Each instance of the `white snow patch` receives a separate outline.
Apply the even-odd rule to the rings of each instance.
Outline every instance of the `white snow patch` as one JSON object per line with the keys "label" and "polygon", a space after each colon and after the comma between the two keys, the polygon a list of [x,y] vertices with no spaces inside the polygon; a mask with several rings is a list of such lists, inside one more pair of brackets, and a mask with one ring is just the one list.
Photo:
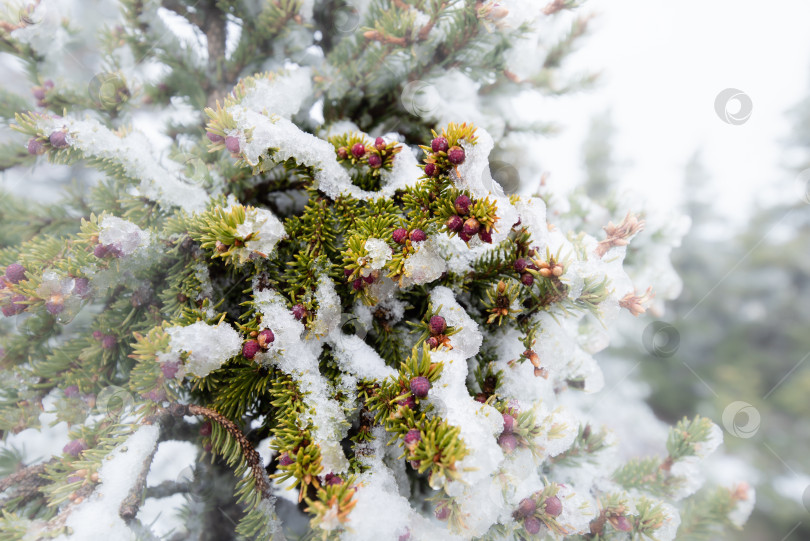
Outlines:
{"label": "white snow patch", "polygon": [[68,516],[66,524],[72,531],[72,535],[62,535],[56,539],[62,540],[73,539],[81,540],[100,539],[133,540],[138,538],[136,533],[130,529],[119,515],[119,507],[137,482],[137,474],[143,467],[145,462],[155,447],[159,433],[159,427],[155,425],[146,425],[139,428],[105,458],[99,471],[99,484],[87,500],[75,508]]}
{"label": "white snow patch", "polygon": [[332,393],[328,381],[320,374],[318,359],[322,345],[319,341],[313,340],[304,341],[302,337],[304,330],[303,324],[295,319],[282,297],[271,289],[260,290],[254,280],[254,299],[257,309],[262,315],[262,325],[274,331],[275,339],[261,359],[271,362],[294,379],[302,392],[307,393],[306,401],[312,407],[303,419],[314,423],[313,438],[321,450],[324,471],[337,473],[346,471],[349,465],[340,443],[349,427],[341,405],[330,397]]}
{"label": "white snow patch", "polygon": [[146,248],[150,243],[150,233],[143,230],[135,224],[129,221],[115,216],[105,215],[99,222],[100,231],[99,236],[99,242],[103,245],[112,245],[121,250],[124,256],[130,255],[141,249]]}
{"label": "white snow patch", "polygon": [[242,338],[236,330],[228,324],[210,325],[202,321],[198,321],[188,326],[178,326],[169,328],[165,331],[170,335],[170,349],[175,353],[187,352],[189,355],[185,366],[189,372],[199,377],[205,376],[239,353],[242,345]]}

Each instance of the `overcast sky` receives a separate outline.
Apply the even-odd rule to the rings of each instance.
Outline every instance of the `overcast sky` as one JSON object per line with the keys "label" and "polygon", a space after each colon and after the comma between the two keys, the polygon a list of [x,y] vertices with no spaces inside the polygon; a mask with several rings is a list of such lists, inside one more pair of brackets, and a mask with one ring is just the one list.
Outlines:
{"label": "overcast sky", "polygon": [[[622,179],[665,206],[679,195],[684,166],[696,148],[702,148],[705,164],[712,176],[718,199],[718,211],[741,223],[750,215],[749,205],[785,197],[785,186],[796,176],[785,169],[782,141],[789,132],[789,120],[785,112],[808,93],[810,78],[810,2],[803,0],[782,0],[763,2],[724,0],[668,2],[656,0],[589,0],[581,10],[598,14],[588,39],[570,61],[577,68],[603,72],[600,86],[591,92],[559,100],[560,110],[564,115],[565,132],[547,143],[545,163],[554,179],[581,178],[581,144],[590,116],[610,108],[618,131],[613,143],[623,164]],[[715,112],[715,97],[726,88],[737,88],[751,98],[752,110],[749,119],[738,126],[723,122]],[[740,104],[732,100],[727,111],[736,113]]]}

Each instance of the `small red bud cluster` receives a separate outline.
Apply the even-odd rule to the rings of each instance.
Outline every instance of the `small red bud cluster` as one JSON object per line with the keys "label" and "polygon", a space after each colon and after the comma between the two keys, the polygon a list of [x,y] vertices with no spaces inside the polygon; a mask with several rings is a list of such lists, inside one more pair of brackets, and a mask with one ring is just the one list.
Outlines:
{"label": "small red bud cluster", "polygon": [[529,535],[536,535],[540,532],[542,525],[541,519],[537,516],[538,512],[548,518],[556,518],[561,514],[563,509],[561,500],[555,495],[546,497],[538,506],[537,500],[539,493],[535,493],[528,497],[521,500],[516,511],[513,513],[513,517],[519,521],[523,521],[523,526]]}
{"label": "small red bud cluster", "polygon": [[484,226],[476,217],[472,216],[470,210],[474,202],[466,195],[462,194],[455,199],[454,204],[454,209],[456,213],[448,218],[445,224],[449,231],[456,232],[463,241],[468,242],[477,234],[483,243],[492,243],[491,229]]}
{"label": "small red bud cluster", "polygon": [[361,276],[351,281],[351,276],[354,274],[352,270],[348,268],[344,268],[344,275],[351,284],[353,291],[360,291],[369,285],[373,284],[378,279],[380,275],[379,271],[373,271],[367,276]]}
{"label": "small red bud cluster", "polygon": [[528,258],[520,258],[516,259],[513,265],[515,270],[520,276],[521,283],[528,287],[534,285],[535,274],[543,278],[559,278],[564,272],[564,267],[552,257],[547,261],[541,261],[530,259],[537,251],[531,250]]}
{"label": "small red bud cluster", "polygon": [[14,293],[9,286],[18,284],[22,280],[26,279],[26,271],[20,263],[12,263],[6,267],[5,275],[0,276],[0,309],[5,317],[10,317],[26,310],[27,306],[24,302],[29,299],[21,294]]}
{"label": "small red bud cluster", "polygon": [[444,346],[449,349],[452,349],[449,338],[445,333],[447,326],[445,318],[439,315],[435,315],[430,318],[428,325],[428,328],[431,336],[427,340],[428,347],[431,349],[436,349],[440,346]]}
{"label": "small red bud cluster", "polygon": [[339,159],[344,160],[350,159],[354,162],[362,163],[364,162],[373,169],[380,169],[384,164],[387,158],[394,155],[400,150],[395,143],[388,143],[381,137],[377,137],[372,145],[358,142],[349,147],[342,146],[337,148],[336,152]]}
{"label": "small red bud cluster", "polygon": [[248,340],[243,344],[242,351],[243,356],[247,359],[253,359],[260,350],[267,350],[274,341],[275,336],[271,329],[263,329],[263,330],[255,334],[255,339]]}
{"label": "small red bud cluster", "polygon": [[432,178],[439,174],[441,164],[446,160],[450,165],[455,166],[462,164],[466,158],[465,150],[460,146],[456,145],[450,146],[449,142],[445,136],[438,136],[431,141],[430,148],[432,152],[426,157],[426,161],[424,169],[425,175]]}
{"label": "small red bud cluster", "polygon": [[34,86],[32,89],[32,93],[37,101],[37,106],[42,107],[47,106],[46,93],[55,86],[52,80],[45,80],[41,86]]}
{"label": "small red bud cluster", "polygon": [[396,228],[392,234],[392,238],[397,244],[404,245],[409,240],[413,243],[426,241],[427,237],[426,233],[422,229],[416,228],[409,232],[406,228]]}

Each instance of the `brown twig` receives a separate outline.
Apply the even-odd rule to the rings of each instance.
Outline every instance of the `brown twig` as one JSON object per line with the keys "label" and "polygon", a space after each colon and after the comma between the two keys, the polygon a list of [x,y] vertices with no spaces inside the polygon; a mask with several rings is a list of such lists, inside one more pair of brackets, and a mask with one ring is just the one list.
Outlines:
{"label": "brown twig", "polygon": [[185,493],[190,491],[190,487],[188,483],[181,483],[174,481],[164,481],[158,485],[149,487],[146,490],[146,498],[154,498],[158,499],[168,497],[180,493]]}
{"label": "brown twig", "polygon": [[47,465],[55,461],[55,459],[53,459],[46,463],[39,464],[23,468],[16,472],[1,480],[0,481],[0,492],[4,491],[10,487],[15,486],[27,481],[27,478],[38,475],[44,471]]}
{"label": "brown twig", "polygon": [[264,499],[270,497],[270,488],[262,462],[260,455],[253,447],[241,430],[228,418],[212,409],[197,405],[192,404],[188,406],[188,414],[205,416],[212,421],[217,423],[231,435],[237,442],[241,448],[243,456],[251,470],[255,482],[256,488],[261,494]]}
{"label": "brown twig", "polygon": [[33,495],[39,491],[39,487],[47,482],[39,476],[46,470],[48,465],[56,461],[55,457],[48,462],[23,468],[0,481],[0,493],[10,488],[15,492],[7,498],[0,500],[0,508],[4,505],[6,501],[15,498],[21,497],[25,500],[30,499]]}
{"label": "brown twig", "polygon": [[137,515],[143,498],[142,498],[146,485],[146,481],[153,459],[159,445],[155,445],[150,454],[144,460],[135,483],[127,496],[122,502],[119,508],[119,516],[127,523],[133,520]]}

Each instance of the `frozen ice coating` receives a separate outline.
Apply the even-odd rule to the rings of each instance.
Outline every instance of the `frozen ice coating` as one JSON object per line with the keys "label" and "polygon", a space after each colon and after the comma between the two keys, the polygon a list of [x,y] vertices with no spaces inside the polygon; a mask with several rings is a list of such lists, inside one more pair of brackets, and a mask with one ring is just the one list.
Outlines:
{"label": "frozen ice coating", "polygon": [[63,306],[65,302],[78,301],[75,297],[71,297],[75,284],[75,280],[69,277],[60,274],[52,270],[49,270],[43,273],[41,283],[37,290],[37,294],[48,302],[58,302]]}
{"label": "frozen ice coating", "polygon": [[38,124],[44,134],[66,129],[68,145],[81,150],[85,157],[109,160],[119,164],[127,176],[139,181],[138,188],[144,197],[157,202],[166,207],[176,206],[190,212],[203,210],[210,198],[204,189],[185,177],[184,166],[160,155],[143,132],[134,131],[122,136],[117,135],[96,120],[88,119],[81,120],[70,116],[60,118],[42,118]]}
{"label": "frozen ice coating", "polygon": [[242,343],[242,339],[238,332],[228,324],[210,325],[202,321],[198,321],[188,326],[179,326],[165,329],[170,338],[170,348],[175,354],[187,353],[186,369],[195,376],[203,377],[239,353]]}
{"label": "frozen ice coating", "polygon": [[201,300],[205,298],[210,298],[213,294],[213,288],[208,267],[201,263],[193,265],[195,276],[201,285],[197,300]]}
{"label": "frozen ice coating", "polygon": [[99,243],[103,245],[110,245],[114,246],[123,252],[123,255],[130,255],[134,253],[139,249],[147,247],[150,242],[150,233],[143,230],[133,223],[115,216],[106,215],[99,220]]}
{"label": "frozen ice coating", "polygon": [[156,425],[143,425],[107,456],[98,472],[100,484],[86,500],[80,504],[68,515],[66,524],[73,532],[69,535],[63,535],[57,538],[61,541],[66,540],[116,539],[121,540],[133,540],[138,539],[136,532],[129,527],[119,515],[120,505],[129,494],[137,480],[137,473],[141,470],[155,448],[160,428]]}

